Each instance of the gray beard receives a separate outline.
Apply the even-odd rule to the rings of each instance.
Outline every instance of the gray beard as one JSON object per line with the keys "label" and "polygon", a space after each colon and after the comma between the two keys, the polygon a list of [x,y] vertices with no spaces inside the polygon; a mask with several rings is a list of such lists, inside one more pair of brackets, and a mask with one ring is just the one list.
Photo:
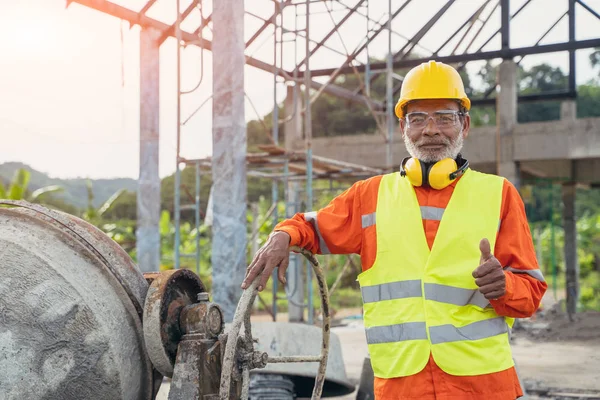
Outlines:
{"label": "gray beard", "polygon": [[407,150],[411,156],[411,157],[416,158],[424,162],[431,163],[439,161],[446,158],[456,159],[462,149],[464,142],[463,131],[462,128],[455,140],[451,140],[444,137],[439,142],[444,144],[445,146],[441,151],[430,151],[420,148],[421,145],[429,141],[423,140],[415,142],[411,141],[405,131],[403,137],[403,139]]}

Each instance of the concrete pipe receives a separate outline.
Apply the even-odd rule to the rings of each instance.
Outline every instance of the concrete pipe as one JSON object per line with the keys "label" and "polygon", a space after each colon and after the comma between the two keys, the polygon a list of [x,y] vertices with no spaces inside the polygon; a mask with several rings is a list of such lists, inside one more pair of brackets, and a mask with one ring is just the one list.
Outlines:
{"label": "concrete pipe", "polygon": [[152,366],[145,352],[142,324],[142,311],[148,285],[143,276],[126,253],[113,241],[92,225],[69,215],[24,202],[0,201],[0,204],[10,204],[17,207],[0,209],[0,399],[88,399],[151,399],[156,389]]}

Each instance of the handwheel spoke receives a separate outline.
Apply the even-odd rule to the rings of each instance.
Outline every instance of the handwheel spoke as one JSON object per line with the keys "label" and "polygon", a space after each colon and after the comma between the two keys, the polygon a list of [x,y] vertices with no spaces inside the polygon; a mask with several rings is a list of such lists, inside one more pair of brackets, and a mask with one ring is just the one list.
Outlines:
{"label": "handwheel spoke", "polygon": [[244,364],[242,375],[242,390],[241,399],[243,400],[247,400],[249,397],[249,389],[250,379],[249,368],[247,364]]}
{"label": "handwheel spoke", "polygon": [[[319,364],[311,399],[316,400],[321,398],[325,377],[329,348],[330,324],[329,296],[324,273],[315,256],[307,250],[293,246],[290,250],[298,252],[305,256],[312,265],[318,284],[321,297],[321,305],[323,318],[322,325],[322,335],[321,354],[316,356],[293,356],[267,357],[267,353],[253,352],[253,341],[251,332],[250,313],[252,304],[256,296],[259,279],[258,276],[243,293],[239,301],[227,338],[223,359],[220,387],[220,400],[229,400],[233,372],[235,368],[240,368],[238,361],[242,361],[242,379],[241,398],[247,400],[249,395],[249,373],[251,368],[264,368],[265,362],[273,363],[319,362]],[[244,327],[244,335],[240,337],[240,330],[243,323]],[[238,348],[237,344],[239,338],[243,344]],[[241,354],[236,355],[239,349]]]}
{"label": "handwheel spoke", "polygon": [[311,362],[322,362],[322,356],[320,355],[318,356],[292,356],[270,357],[268,359],[268,363],[288,363]]}

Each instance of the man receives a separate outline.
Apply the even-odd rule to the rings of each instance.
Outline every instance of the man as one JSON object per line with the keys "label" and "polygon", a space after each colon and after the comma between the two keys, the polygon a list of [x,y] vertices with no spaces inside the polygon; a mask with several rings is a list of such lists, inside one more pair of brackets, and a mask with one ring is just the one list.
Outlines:
{"label": "man", "polygon": [[318,212],[299,214],[279,224],[249,266],[243,289],[262,272],[259,290],[263,289],[273,269],[279,265],[278,278],[284,283],[290,245],[303,247],[320,254],[359,253],[363,271],[358,278],[361,287],[367,341],[375,376],[375,395],[378,400],[414,399],[462,399],[511,400],[522,396],[510,349],[508,334],[513,318],[528,317],[535,312],[547,286],[538,267],[523,204],[515,187],[504,178],[473,171],[459,154],[470,130],[469,101],[458,72],[450,66],[430,61],[414,68],[406,75],[396,109],[404,141],[411,158],[402,161],[401,171],[358,182]]}

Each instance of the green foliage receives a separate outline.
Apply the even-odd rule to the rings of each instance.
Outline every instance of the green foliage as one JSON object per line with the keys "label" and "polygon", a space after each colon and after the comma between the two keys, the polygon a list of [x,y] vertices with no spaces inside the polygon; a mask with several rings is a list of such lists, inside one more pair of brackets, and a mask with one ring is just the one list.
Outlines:
{"label": "green foliage", "polygon": [[588,82],[590,83],[578,86],[577,111],[577,118],[596,117],[600,117],[600,86],[599,86],[593,82]]}
{"label": "green foliage", "polygon": [[[600,311],[600,216],[599,207],[600,191],[594,190],[578,189],[576,207],[577,223],[578,260],[580,271],[580,301],[579,308],[583,310],[591,309]],[[558,290],[563,290],[565,279],[564,242],[564,234],[562,216],[562,208],[559,184],[552,187],[535,187],[531,198],[546,199],[546,203],[540,208],[544,211],[531,216],[528,202],[526,205],[535,243],[542,247],[537,249],[541,255],[540,266],[550,286],[556,285]],[[556,275],[554,277],[553,258],[556,264]],[[549,223],[552,216],[554,227]],[[554,243],[552,239],[552,233],[554,229]]]}
{"label": "green foliage", "polygon": [[13,178],[9,185],[7,191],[0,178],[0,198],[6,198],[12,200],[25,200],[34,203],[42,203],[47,206],[65,211],[74,211],[73,209],[50,195],[62,192],[63,188],[57,185],[51,185],[46,187],[42,187],[30,193],[29,190],[29,185],[31,177],[31,172],[24,168],[20,168],[15,170]]}
{"label": "green foliage", "polygon": [[60,186],[56,185],[50,185],[52,186],[43,187],[34,191],[31,195],[30,198],[32,202],[38,202],[45,198],[49,195],[53,193],[59,193],[64,191],[64,188]]}
{"label": "green foliage", "polygon": [[113,205],[125,194],[128,192],[124,189],[121,189],[116,192],[107,200],[97,208],[94,207],[94,195],[93,184],[91,180],[88,180],[86,185],[87,191],[88,201],[88,205],[86,210],[83,214],[83,218],[90,222],[98,224],[98,221],[102,221],[105,214],[112,209]]}
{"label": "green foliage", "polygon": [[[0,181],[4,183],[6,188],[20,168],[29,172],[30,176],[27,189],[33,192],[38,189],[45,187],[58,186],[62,187],[63,191],[49,193],[50,196],[44,196],[43,201],[46,205],[51,197],[53,203],[59,204],[61,210],[85,210],[87,207],[87,192],[86,185],[87,179],[82,178],[66,179],[53,178],[44,173],[35,170],[29,166],[22,163],[14,162],[0,163]],[[137,183],[136,179],[120,178],[113,179],[98,179],[94,180],[94,205],[97,209],[114,193],[120,189],[126,189],[132,191],[137,190]],[[75,213],[79,215],[80,211]]]}
{"label": "green foliage", "polygon": [[30,178],[30,173],[23,169],[19,169],[16,173],[14,178],[9,188],[8,197],[13,200],[18,200],[25,199],[25,195]]}
{"label": "green foliage", "polygon": [[[590,63],[592,67],[597,68],[599,68],[600,66],[600,48],[595,48],[595,49],[589,56]],[[600,78],[600,73],[599,76]]]}

